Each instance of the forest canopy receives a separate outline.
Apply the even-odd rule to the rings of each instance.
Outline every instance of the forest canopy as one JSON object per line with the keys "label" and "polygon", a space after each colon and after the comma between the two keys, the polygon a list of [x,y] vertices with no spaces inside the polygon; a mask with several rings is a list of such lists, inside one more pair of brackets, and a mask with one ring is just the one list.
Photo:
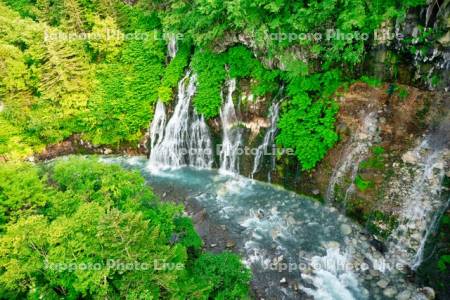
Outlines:
{"label": "forest canopy", "polygon": [[241,262],[239,257],[232,253],[212,254],[202,252],[203,242],[195,231],[191,220],[183,215],[181,206],[160,202],[139,173],[125,170],[118,166],[98,162],[95,158],[71,158],[59,160],[40,166],[23,163],[9,163],[0,167],[0,261],[0,299],[42,298],[47,299],[103,299],[107,298],[146,299],[243,299],[247,297],[250,272]]}
{"label": "forest canopy", "polygon": [[[197,112],[208,118],[217,118],[221,103],[221,88],[227,77],[252,79],[252,91],[257,97],[275,93],[281,83],[288,85],[289,99],[283,105],[278,142],[282,146],[295,148],[298,159],[303,169],[311,169],[319,162],[338,139],[334,126],[335,115],[338,109],[332,97],[339,87],[354,79],[358,66],[363,62],[370,44],[364,39],[294,39],[292,34],[325,34],[331,29],[342,34],[357,32],[372,37],[375,30],[391,20],[404,18],[408,9],[423,4],[426,0],[314,1],[141,1],[131,4],[122,1],[84,0],[33,1],[29,0],[1,0],[0,5],[0,61],[1,65],[0,96],[3,111],[0,115],[0,154],[7,160],[21,158],[40,151],[47,145],[60,142],[75,134],[81,134],[82,139],[94,145],[117,146],[137,143],[143,136],[152,118],[152,111],[157,100],[172,102],[177,84],[188,66],[198,73],[198,89],[193,102]],[[166,56],[167,43],[170,35],[177,35],[177,56],[170,61]],[[278,68],[269,67],[268,61],[276,62]],[[303,150],[306,145],[309,154]]]}

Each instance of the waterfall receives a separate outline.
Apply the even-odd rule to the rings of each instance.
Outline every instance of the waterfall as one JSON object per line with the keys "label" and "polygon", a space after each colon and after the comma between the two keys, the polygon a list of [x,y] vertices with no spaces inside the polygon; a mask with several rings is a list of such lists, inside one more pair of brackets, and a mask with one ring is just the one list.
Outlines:
{"label": "waterfall", "polygon": [[191,113],[190,106],[191,100],[196,90],[196,76],[189,73],[178,83],[178,91],[177,102],[173,113],[164,130],[165,118],[164,105],[158,101],[154,119],[151,125],[150,134],[152,147],[149,159],[149,163],[150,168],[172,167],[190,166],[202,168],[207,168],[211,167],[213,162],[211,145],[212,145],[208,128],[203,118],[199,116],[193,111]]}
{"label": "waterfall", "polygon": [[350,173],[351,185],[346,189],[344,203],[345,203],[348,197],[355,191],[354,182],[358,172],[360,163],[366,158],[373,141],[377,133],[377,127],[378,121],[376,112],[371,112],[364,117],[361,126],[358,131],[352,138],[349,144],[344,151],[342,157],[334,170],[329,183],[326,197],[328,201],[333,201],[335,197],[335,190],[337,185],[342,183],[344,178]]}
{"label": "waterfall", "polygon": [[164,166],[179,167],[186,164],[186,154],[188,148],[186,143],[188,135],[189,125],[189,107],[190,101],[195,91],[195,84],[196,78],[188,74],[178,83],[178,101],[175,107],[173,115],[168,122],[164,132],[163,140],[152,149],[150,156],[149,162],[151,166]]}
{"label": "waterfall", "polygon": [[408,265],[413,269],[418,268],[423,260],[424,250],[427,237],[433,231],[435,226],[447,205],[447,201],[442,201],[441,197],[442,181],[445,175],[445,157],[448,150],[444,148],[433,149],[427,137],[419,146],[404,155],[404,159],[416,165],[411,182],[408,184],[406,179],[402,177],[402,184],[407,187],[408,194],[403,195],[403,205],[399,217],[399,225],[392,233],[389,239],[389,251],[388,255],[400,262]]}
{"label": "waterfall", "polygon": [[205,121],[203,116],[200,116],[194,112],[193,115],[193,121],[191,125],[191,131],[189,143],[189,161],[191,165],[201,168],[211,168],[213,163],[212,144],[208,127]]}
{"label": "waterfall", "polygon": [[[279,112],[281,101],[276,101],[274,100],[269,110],[270,123],[270,127],[267,131],[264,137],[262,144],[257,148],[255,156],[254,161],[253,167],[251,175],[252,178],[261,168],[263,160],[264,153],[266,152],[268,148],[273,146],[275,137],[278,131],[277,124],[279,116]],[[270,171],[269,169],[268,178],[270,183],[270,174],[273,169],[272,167]],[[271,157],[274,159],[276,157]]]}
{"label": "waterfall", "polygon": [[164,134],[164,130],[166,123],[166,115],[165,108],[164,104],[160,101],[158,101],[156,107],[153,118],[152,123],[151,122],[149,133],[150,133],[151,149],[153,149],[162,142]]}
{"label": "waterfall", "polygon": [[175,35],[171,35],[169,39],[167,47],[168,49],[168,55],[172,60],[175,57],[178,49],[177,48],[177,42],[176,37]]}
{"label": "waterfall", "polygon": [[220,154],[220,163],[221,161],[220,170],[222,171],[234,173],[239,173],[239,153],[238,153],[242,143],[242,130],[239,126],[239,121],[236,114],[232,96],[236,88],[236,79],[229,79],[226,84],[228,88],[226,99],[223,107],[220,112],[220,118],[222,123],[223,131],[222,147]]}

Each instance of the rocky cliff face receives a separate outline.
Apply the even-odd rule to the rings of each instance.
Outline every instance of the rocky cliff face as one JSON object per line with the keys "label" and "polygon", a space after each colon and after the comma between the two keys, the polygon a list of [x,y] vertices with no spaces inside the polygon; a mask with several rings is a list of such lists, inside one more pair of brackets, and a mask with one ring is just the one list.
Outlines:
{"label": "rocky cliff face", "polygon": [[[413,271],[420,266],[426,251],[426,242],[448,205],[448,189],[445,185],[450,174],[449,162],[450,94],[443,91],[426,91],[410,86],[385,84],[374,88],[364,83],[355,83],[346,90],[340,91],[338,99],[340,106],[336,125],[341,139],[324,159],[312,172],[300,172],[295,156],[284,155],[277,157],[269,155],[264,156],[262,166],[257,173],[252,175],[255,157],[251,155],[241,155],[241,174],[274,183],[332,204],[363,225],[369,233],[375,236],[377,246],[390,260],[408,265]],[[270,128],[271,119],[267,112],[273,97],[265,99],[253,99],[247,90],[247,86],[244,81],[237,90],[235,98],[244,132],[244,147],[254,149],[263,142],[264,136]],[[217,141],[220,141],[220,122],[212,119],[211,123]]]}

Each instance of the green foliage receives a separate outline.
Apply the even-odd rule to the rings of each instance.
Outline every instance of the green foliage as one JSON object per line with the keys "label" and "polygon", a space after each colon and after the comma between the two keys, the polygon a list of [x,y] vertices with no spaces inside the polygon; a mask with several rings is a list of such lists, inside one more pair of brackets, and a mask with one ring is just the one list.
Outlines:
{"label": "green foliage", "polygon": [[[275,92],[278,88],[278,83],[277,78],[280,72],[269,70],[264,68],[260,61],[255,58],[250,50],[243,46],[236,46],[228,49],[228,51],[220,54],[216,54],[208,50],[197,50],[192,59],[192,68],[198,76],[198,85],[197,92],[194,98],[194,104],[198,113],[202,114],[207,118],[216,117],[219,113],[222,100],[221,97],[221,89],[226,77],[238,79],[243,78],[249,78],[253,79],[252,90],[255,95],[260,96]],[[225,70],[228,69],[228,74]]]}
{"label": "green foliage", "polygon": [[288,95],[292,97],[291,101],[284,105],[283,110],[278,126],[282,130],[277,138],[277,142],[285,147],[294,148],[303,170],[311,169],[325,156],[327,152],[337,141],[338,137],[334,129],[335,116],[338,110],[337,103],[328,98],[336,88],[336,81],[339,85],[339,80],[332,81],[339,74],[330,72],[323,75],[313,75],[303,78],[296,78],[292,79],[288,87]]}
{"label": "green foliage", "polygon": [[385,151],[386,150],[382,147],[380,146],[376,146],[371,149],[371,157],[361,162],[359,167],[361,170],[366,169],[373,169],[382,170],[384,167],[384,159],[383,155]]}
{"label": "green foliage", "polygon": [[95,144],[118,144],[122,142],[137,142],[142,135],[141,130],[147,126],[151,117],[150,113],[152,104],[158,99],[157,91],[163,71],[164,51],[163,43],[153,40],[132,40],[125,43],[120,56],[115,60],[98,66],[96,76],[98,83],[98,88],[89,100],[87,113],[81,120],[86,123],[85,136]]}
{"label": "green foliage", "polygon": [[357,175],[354,182],[356,186],[360,191],[364,192],[368,189],[373,187],[374,185],[374,183],[372,181],[368,180],[364,180],[362,176],[361,175]]}
{"label": "green foliage", "polygon": [[[166,75],[163,84],[171,88],[187,62],[189,49],[185,48],[164,73],[165,47],[160,31],[150,31],[160,26],[156,13],[149,13],[140,8],[125,4],[121,1],[97,1],[71,0],[51,1],[35,1],[6,2],[14,9],[20,12],[22,16],[29,16],[46,24],[23,19],[0,2],[2,32],[0,36],[0,64],[5,67],[0,69],[0,97],[4,111],[0,117],[1,129],[0,138],[9,142],[8,146],[1,146],[0,153],[7,159],[16,159],[40,150],[46,145],[60,142],[75,133],[82,133],[84,139],[96,144],[113,145],[139,141],[151,118],[151,107],[157,99],[162,76]],[[66,34],[75,32],[90,34],[96,38],[71,40],[65,38]],[[126,33],[139,33],[125,40],[121,29]]]}
{"label": "green foliage", "polygon": [[198,85],[195,97],[194,98],[194,103],[197,113],[203,114],[205,118],[209,118],[218,116],[221,104],[221,88],[226,76],[225,68],[224,67],[225,59],[223,55],[217,55],[205,50],[206,51],[196,51],[192,58],[192,67],[194,71],[198,76]]}
{"label": "green foliage", "polygon": [[71,158],[56,161],[39,168],[28,164],[4,164],[0,166],[0,176],[4,181],[0,182],[0,214],[3,230],[0,234],[0,297],[11,299],[37,298],[48,299],[123,299],[154,299],[158,298],[177,299],[207,299],[216,295],[222,299],[247,298],[250,275],[237,256],[230,254],[217,255],[201,254],[202,241],[194,230],[191,220],[182,216],[182,207],[159,203],[139,173],[124,170],[118,166],[99,163],[93,159]]}
{"label": "green foliage", "polygon": [[244,267],[238,257],[230,253],[214,254],[210,254],[208,253],[201,256],[195,263],[193,269],[193,276],[201,282],[206,282],[207,284],[205,299],[248,299],[248,285],[251,277],[249,270]]}
{"label": "green foliage", "polygon": [[197,233],[196,233],[191,219],[184,217],[180,217],[174,220],[176,234],[175,238],[179,240],[179,244],[180,243],[186,247],[191,248],[195,250],[199,250],[202,247],[203,243]]}
{"label": "green foliage", "polygon": [[[154,201],[155,197],[147,187],[141,175],[136,172],[126,172],[118,166],[112,165],[107,165],[88,160],[70,159],[66,161],[60,161],[52,168],[51,177],[59,189],[75,197],[81,202],[96,202],[104,207],[115,207],[125,211],[136,211],[145,203]],[[77,208],[70,205],[66,205],[58,201],[51,204],[51,210],[57,210],[57,214],[68,214],[73,212]]]}
{"label": "green foliage", "polygon": [[183,43],[179,48],[175,57],[170,62],[165,70],[161,83],[158,89],[158,96],[160,100],[164,102],[168,102],[173,99],[173,92],[177,85],[178,81],[182,78],[184,70],[187,66],[190,54],[190,44]]}
{"label": "green foliage", "polygon": [[446,266],[449,265],[450,267],[450,255],[442,255],[439,259],[438,263],[438,267],[441,272],[445,272],[448,267]]}
{"label": "green foliage", "polygon": [[39,173],[37,169],[28,165],[11,163],[4,165],[0,168],[0,178],[3,178],[0,182],[0,225],[2,226],[10,221],[13,222],[19,218],[39,212],[54,195],[54,191],[45,184],[46,178]]}
{"label": "green foliage", "polygon": [[366,83],[367,84],[371,87],[379,87],[383,84],[382,83],[379,79],[372,77],[366,76],[362,76],[360,79],[361,81]]}
{"label": "green foliage", "polygon": [[398,221],[395,216],[378,211],[372,211],[368,217],[366,226],[369,232],[379,237],[380,238],[384,239],[388,238],[391,233],[398,225]]}

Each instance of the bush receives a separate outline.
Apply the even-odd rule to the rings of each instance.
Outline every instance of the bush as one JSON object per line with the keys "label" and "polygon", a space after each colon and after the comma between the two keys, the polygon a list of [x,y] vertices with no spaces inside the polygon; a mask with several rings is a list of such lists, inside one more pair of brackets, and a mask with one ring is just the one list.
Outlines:
{"label": "bush", "polygon": [[244,267],[238,257],[230,253],[214,254],[207,253],[201,256],[195,263],[193,269],[193,275],[200,281],[208,282],[207,299],[248,299],[250,276],[249,270]]}

